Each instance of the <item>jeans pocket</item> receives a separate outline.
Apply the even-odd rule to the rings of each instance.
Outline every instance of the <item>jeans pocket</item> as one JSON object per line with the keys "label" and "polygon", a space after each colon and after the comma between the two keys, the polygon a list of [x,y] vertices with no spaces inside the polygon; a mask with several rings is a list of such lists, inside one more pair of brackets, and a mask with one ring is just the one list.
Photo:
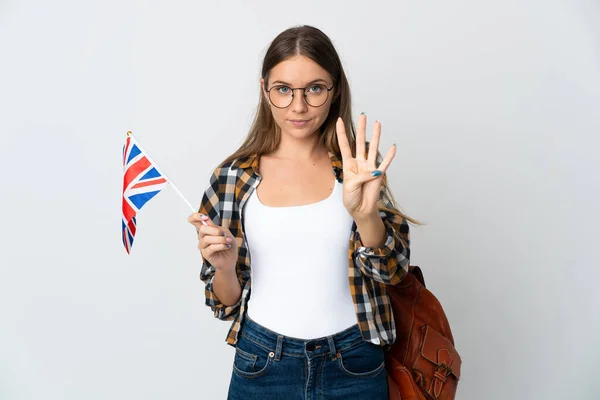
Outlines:
{"label": "jeans pocket", "polygon": [[375,376],[385,370],[385,361],[383,348],[374,344],[361,339],[359,343],[341,351],[337,360],[337,364],[340,370],[346,375],[357,378],[370,378]]}
{"label": "jeans pocket", "polygon": [[264,375],[269,369],[272,364],[275,353],[253,341],[252,339],[246,337],[242,334],[236,345],[236,350],[234,358],[233,367],[234,372],[238,375],[245,378],[255,378]]}

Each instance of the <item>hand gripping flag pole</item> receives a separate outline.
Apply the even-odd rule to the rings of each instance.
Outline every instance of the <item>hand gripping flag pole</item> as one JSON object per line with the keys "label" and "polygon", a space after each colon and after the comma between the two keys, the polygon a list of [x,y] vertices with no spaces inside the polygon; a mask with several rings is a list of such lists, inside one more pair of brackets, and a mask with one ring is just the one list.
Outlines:
{"label": "hand gripping flag pole", "polygon": [[[162,190],[164,186],[168,183],[184,201],[193,212],[197,212],[177,188],[157,166],[136,140],[131,131],[128,131],[126,142],[123,148],[123,171],[124,175],[123,182],[122,211],[122,237],[123,243],[128,254],[130,253],[133,243],[136,231],[136,216],[139,211],[145,204]],[[208,223],[201,221],[206,225]]]}

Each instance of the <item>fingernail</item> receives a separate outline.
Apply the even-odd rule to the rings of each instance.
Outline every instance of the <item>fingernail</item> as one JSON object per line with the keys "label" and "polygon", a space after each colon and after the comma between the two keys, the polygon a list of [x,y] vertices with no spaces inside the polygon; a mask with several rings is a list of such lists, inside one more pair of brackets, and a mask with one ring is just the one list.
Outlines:
{"label": "fingernail", "polygon": [[397,147],[395,142],[394,144],[393,142],[393,146],[396,147]]}
{"label": "fingernail", "polygon": [[379,170],[376,170],[372,172],[372,176],[376,177],[381,175],[383,173]]}
{"label": "fingernail", "polygon": [[222,232],[222,236],[226,236],[226,233],[224,232]]}
{"label": "fingernail", "polygon": [[228,237],[227,236],[226,240],[229,244],[230,243],[232,242],[232,238]]}
{"label": "fingernail", "polygon": [[199,217],[203,220],[207,220],[210,218],[206,215],[201,215],[201,217]]}
{"label": "fingernail", "polygon": [[231,246],[230,244],[226,244],[226,248],[228,249],[232,247]]}
{"label": "fingernail", "polygon": [[365,115],[365,113],[363,112],[361,112],[361,115]]}

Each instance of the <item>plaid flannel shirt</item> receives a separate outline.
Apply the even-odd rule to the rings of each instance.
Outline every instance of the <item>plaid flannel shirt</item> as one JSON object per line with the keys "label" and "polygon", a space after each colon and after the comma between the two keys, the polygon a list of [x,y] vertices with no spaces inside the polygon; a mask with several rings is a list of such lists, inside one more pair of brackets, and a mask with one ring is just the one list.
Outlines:
{"label": "plaid flannel shirt", "polygon": [[[392,344],[397,338],[391,305],[386,289],[386,285],[394,285],[400,282],[408,270],[410,255],[409,225],[406,220],[399,215],[383,210],[378,211],[384,223],[387,238],[383,246],[379,248],[364,247],[361,241],[356,222],[353,222],[349,238],[348,263],[348,278],[358,324],[364,340],[386,347]],[[210,183],[203,195],[199,212],[209,216],[216,225],[228,228],[237,240],[239,249],[236,271],[242,290],[241,297],[237,303],[229,306],[223,305],[213,291],[214,266],[202,256],[203,263],[199,277],[205,284],[206,305],[210,307],[217,319],[233,321],[225,342],[235,347],[242,322],[246,311],[251,290],[251,267],[250,252],[244,235],[243,208],[246,201],[259,184],[261,178],[258,172],[260,158],[257,154],[222,164],[216,168],[210,179]],[[338,156],[329,151],[332,168],[338,182],[343,183],[343,174],[342,163]]]}

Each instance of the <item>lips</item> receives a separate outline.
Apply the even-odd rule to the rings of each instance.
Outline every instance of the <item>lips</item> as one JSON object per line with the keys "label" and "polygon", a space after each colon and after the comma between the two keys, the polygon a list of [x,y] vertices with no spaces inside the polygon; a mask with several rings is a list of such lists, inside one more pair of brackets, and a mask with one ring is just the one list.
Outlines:
{"label": "lips", "polygon": [[301,127],[305,126],[308,122],[310,120],[288,120],[296,127]]}

